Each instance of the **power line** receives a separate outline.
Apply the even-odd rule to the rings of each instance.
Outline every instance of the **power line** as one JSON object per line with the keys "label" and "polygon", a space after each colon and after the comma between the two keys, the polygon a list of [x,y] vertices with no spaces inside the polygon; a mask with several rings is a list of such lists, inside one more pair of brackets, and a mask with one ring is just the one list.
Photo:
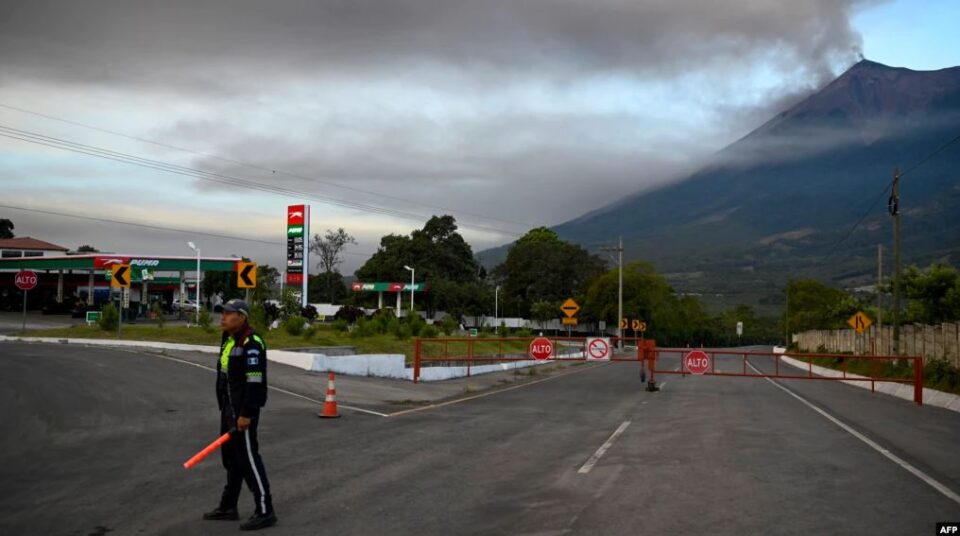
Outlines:
{"label": "power line", "polygon": [[[202,180],[270,193],[284,197],[301,197],[353,209],[419,221],[426,219],[424,215],[356,202],[347,201],[265,184],[229,175],[222,174],[145,158],[125,153],[23,130],[0,124],[0,136],[59,149],[157,170],[196,178]],[[497,228],[460,222],[460,226],[511,236],[519,236],[519,233]]]}
{"label": "power line", "polygon": [[[845,235],[832,246],[827,256],[827,260],[831,259],[841,244],[847,240],[862,223],[879,202],[887,193],[892,187],[895,179],[891,179],[859,219],[853,224]],[[924,157],[899,174],[900,178],[922,166],[953,144],[960,141],[960,135],[957,136],[948,141],[935,150]]]}
{"label": "power line", "polygon": [[[0,204],[0,208],[64,217],[93,221],[103,223],[118,224],[148,229],[183,233],[225,239],[258,243],[272,245],[284,246],[287,242],[279,241],[271,241],[240,236],[219,234],[187,229],[160,226],[106,218],[88,216],[63,212],[10,205]],[[343,251],[344,254],[367,257],[371,255],[358,252]]]}
{"label": "power line", "polygon": [[534,228],[533,224],[508,219],[496,218],[463,210],[454,210],[447,207],[426,203],[401,197],[339,184],[331,181],[267,167],[261,165],[203,152],[167,143],[131,135],[125,133],[46,114],[6,104],[0,102],[0,108],[6,109],[108,134],[162,147],[217,160],[260,171],[321,184],[353,192],[421,206],[446,212],[462,214],[489,221],[495,221]]}

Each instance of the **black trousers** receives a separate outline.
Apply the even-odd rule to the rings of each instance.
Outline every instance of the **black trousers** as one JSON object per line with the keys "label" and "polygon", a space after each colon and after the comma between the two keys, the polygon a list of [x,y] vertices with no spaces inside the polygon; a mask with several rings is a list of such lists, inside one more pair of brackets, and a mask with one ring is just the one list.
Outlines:
{"label": "black trousers", "polygon": [[[259,417],[253,417],[248,429],[242,432],[236,430],[230,439],[221,448],[222,463],[227,472],[227,480],[221,500],[221,507],[236,508],[244,480],[254,496],[257,513],[268,513],[273,511],[269,484],[264,466],[258,450],[257,431]],[[228,406],[221,410],[221,434],[236,427],[235,411]]]}

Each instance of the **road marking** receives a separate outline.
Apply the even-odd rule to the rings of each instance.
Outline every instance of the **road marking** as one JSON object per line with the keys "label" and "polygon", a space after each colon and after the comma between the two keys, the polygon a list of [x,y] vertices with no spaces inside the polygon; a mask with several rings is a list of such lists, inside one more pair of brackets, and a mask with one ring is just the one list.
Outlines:
{"label": "road marking", "polygon": [[[872,440],[791,390],[768,378],[764,377],[768,382],[787,393],[858,439],[879,453],[915,476],[954,502],[960,505],[960,496],[944,485]],[[764,374],[755,367],[748,361],[749,366],[758,374]]]}
{"label": "road marking", "polygon": [[[203,365],[189,361],[155,353],[149,353],[152,355],[159,358],[179,363],[184,364],[211,371],[216,372],[215,368]],[[286,394],[287,395],[303,399],[314,403],[320,405],[324,404],[324,401],[315,399],[274,386],[268,386],[268,389]],[[389,417],[390,415],[366,409],[342,404],[338,404],[338,407],[354,411],[382,417]],[[132,353],[138,355],[142,355],[144,353],[126,349],[118,349],[125,352]]]}
{"label": "road marking", "polygon": [[587,474],[611,446],[614,442],[626,429],[630,425],[631,421],[624,421],[608,439],[578,471],[581,474]]}
{"label": "road marking", "polygon": [[416,408],[401,411],[389,414],[390,417],[399,416],[417,412],[440,408],[446,406],[469,401],[533,385],[563,377],[588,370],[593,370],[602,364],[582,366],[574,370],[546,378],[527,382],[522,384],[490,391],[469,397],[452,400],[436,404],[432,404]]}
{"label": "road marking", "polygon": [[659,385],[659,390],[662,391],[667,383],[668,382],[661,382],[660,387]]}

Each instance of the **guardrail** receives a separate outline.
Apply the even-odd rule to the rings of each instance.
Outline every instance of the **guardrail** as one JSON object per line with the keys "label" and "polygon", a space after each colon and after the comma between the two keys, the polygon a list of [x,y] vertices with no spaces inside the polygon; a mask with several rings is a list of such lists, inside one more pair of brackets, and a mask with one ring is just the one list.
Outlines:
{"label": "guardrail", "polygon": [[[767,352],[745,351],[722,349],[654,348],[651,366],[651,380],[657,374],[676,374],[684,376],[695,374],[688,369],[686,355],[698,350],[709,356],[709,366],[701,375],[715,376],[767,378],[774,379],[870,382],[871,390],[875,392],[875,383],[880,382],[910,384],[914,385],[914,401],[921,406],[923,402],[923,358],[919,356],[860,356],[841,354],[796,353],[782,354]],[[781,362],[783,355],[806,364],[806,373],[795,373],[797,366]],[[838,372],[836,376],[827,376],[813,373],[813,366],[825,366]],[[666,365],[666,361],[675,357],[679,360],[676,368]]]}

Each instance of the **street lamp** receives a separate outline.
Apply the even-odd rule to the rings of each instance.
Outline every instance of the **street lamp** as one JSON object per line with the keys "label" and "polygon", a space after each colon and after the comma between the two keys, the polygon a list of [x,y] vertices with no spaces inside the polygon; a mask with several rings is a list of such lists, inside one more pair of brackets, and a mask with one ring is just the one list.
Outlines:
{"label": "street lamp", "polygon": [[411,295],[410,308],[412,314],[414,310],[414,299],[415,277],[415,269],[409,266],[404,265],[404,269],[405,269],[411,272],[411,284],[410,293]]}
{"label": "street lamp", "polygon": [[197,278],[196,285],[197,289],[196,296],[196,306],[197,322],[199,322],[200,314],[201,277],[201,250],[194,242],[190,241],[186,244],[197,253]]}

